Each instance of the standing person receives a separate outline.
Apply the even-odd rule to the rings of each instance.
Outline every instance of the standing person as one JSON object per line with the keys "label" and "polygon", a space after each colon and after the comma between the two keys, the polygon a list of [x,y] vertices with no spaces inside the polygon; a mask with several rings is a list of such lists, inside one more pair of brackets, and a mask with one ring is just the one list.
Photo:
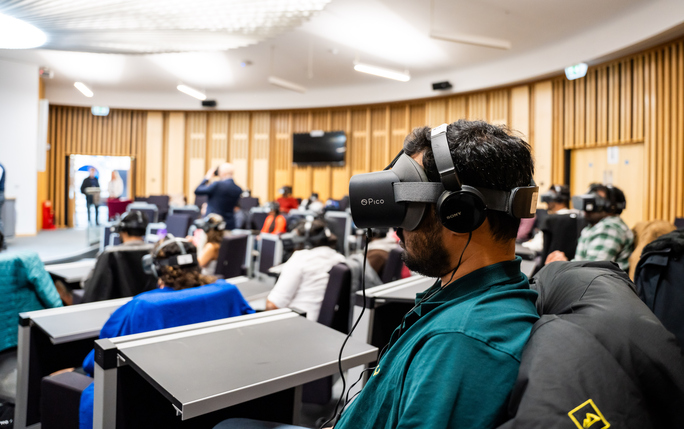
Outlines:
{"label": "standing person", "polygon": [[117,171],[113,169],[111,179],[108,185],[108,198],[113,199],[118,199],[122,196],[124,188],[124,184],[122,179]]}
{"label": "standing person", "polygon": [[[626,206],[626,199],[624,193],[618,188],[610,185],[592,184],[587,194],[573,197],[573,207],[583,211],[588,224],[582,231],[578,242],[574,261],[609,261],[616,262],[622,270],[629,271],[629,259],[634,247],[634,236],[632,231],[621,218],[620,215]],[[556,251],[549,254],[546,260],[546,264],[557,261],[568,261],[567,255],[560,251]]]}
{"label": "standing person", "polygon": [[[204,179],[195,191],[196,195],[208,195],[206,215],[213,213],[219,214],[225,221],[227,230],[235,229],[234,208],[239,200],[242,190],[239,186],[235,184],[233,179],[234,171],[232,164],[228,163],[223,163],[215,170],[209,170]],[[218,181],[209,182],[218,175]]]}
{"label": "standing person", "polygon": [[[4,193],[5,187],[5,178],[6,176],[4,166],[0,163],[0,233],[4,234],[4,227],[3,223],[2,216],[3,207],[5,199]],[[0,250],[6,249],[6,245],[3,241],[0,246]]]}
{"label": "standing person", "polygon": [[98,214],[98,207],[95,201],[95,195],[86,193],[86,188],[100,188],[99,182],[96,176],[95,177],[96,172],[95,168],[91,167],[89,169],[89,177],[85,178],[82,184],[80,189],[82,193],[86,196],[86,205],[88,217],[88,221],[90,224],[91,220],[90,207],[93,206],[95,211],[95,221],[96,225],[99,225]]}

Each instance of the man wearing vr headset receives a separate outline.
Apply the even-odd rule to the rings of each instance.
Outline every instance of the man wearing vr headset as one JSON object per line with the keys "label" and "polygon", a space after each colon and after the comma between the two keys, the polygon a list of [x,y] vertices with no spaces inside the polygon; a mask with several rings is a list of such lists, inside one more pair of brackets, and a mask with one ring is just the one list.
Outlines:
{"label": "man wearing vr headset", "polygon": [[140,252],[147,252],[152,249],[153,245],[144,242],[148,221],[147,216],[139,211],[133,211],[125,214],[119,223],[110,228],[120,236],[122,243],[117,246],[107,246],[103,252],[98,256],[94,267],[87,277],[83,284],[84,294],[82,302],[90,302],[129,296],[154,288],[156,282],[151,276],[143,274],[140,268]]}
{"label": "man wearing vr headset", "polygon": [[[547,204],[547,212],[549,215],[556,214],[560,215],[575,214],[579,214],[579,210],[569,208],[570,198],[570,191],[568,185],[552,185],[547,192],[541,195],[540,198],[541,202]],[[541,253],[544,248],[544,242],[543,233],[540,228],[544,225],[539,225],[540,230],[535,235],[532,239],[522,244],[525,247],[537,253]]]}
{"label": "man wearing vr headset", "polygon": [[330,230],[323,219],[317,219],[309,218],[301,222],[292,233],[282,235],[283,246],[286,251],[291,246],[298,248],[283,266],[281,273],[276,284],[267,298],[266,310],[270,310],[288,307],[292,307],[305,311],[308,319],[317,322],[321,305],[329,279],[329,272],[334,265],[345,262],[345,257],[336,251],[337,238]]}
{"label": "man wearing vr headset", "polygon": [[404,153],[396,158],[391,170],[355,176],[350,182],[350,201],[354,220],[358,227],[400,227],[397,232],[404,250],[403,259],[409,268],[426,276],[439,278],[434,285],[416,297],[416,304],[404,317],[358,398],[343,413],[335,428],[453,427],[474,428],[496,427],[506,419],[506,404],[518,373],[522,351],[538,315],[535,308],[536,292],[530,290],[528,280],[520,271],[520,258],[515,256],[515,242],[520,218],[534,216],[538,189],[532,180],[533,164],[529,145],[503,128],[485,123],[461,120],[446,126],[417,128],[404,141]]}
{"label": "man wearing vr headset", "polygon": [[[626,206],[626,200],[623,192],[618,188],[610,185],[592,184],[586,194],[573,197],[573,207],[584,212],[588,225],[582,230],[578,243],[574,261],[612,261],[617,263],[622,270],[629,271],[629,259],[634,247],[634,236],[632,231],[619,216]],[[554,251],[547,258],[546,263],[569,260],[562,251]]]}

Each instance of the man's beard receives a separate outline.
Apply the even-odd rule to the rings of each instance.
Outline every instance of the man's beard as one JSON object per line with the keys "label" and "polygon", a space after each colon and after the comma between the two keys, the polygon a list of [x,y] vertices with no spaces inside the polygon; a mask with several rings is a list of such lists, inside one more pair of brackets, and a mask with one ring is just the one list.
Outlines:
{"label": "man's beard", "polygon": [[[409,243],[411,255],[406,248],[407,244],[404,240],[403,231],[399,231],[399,236],[402,241],[404,250],[402,253],[401,258],[409,269],[425,276],[434,278],[444,276],[452,270],[450,263],[450,254],[443,244],[441,234],[441,224],[433,218],[431,224],[424,233],[413,234]],[[422,224],[420,229],[424,229]]]}

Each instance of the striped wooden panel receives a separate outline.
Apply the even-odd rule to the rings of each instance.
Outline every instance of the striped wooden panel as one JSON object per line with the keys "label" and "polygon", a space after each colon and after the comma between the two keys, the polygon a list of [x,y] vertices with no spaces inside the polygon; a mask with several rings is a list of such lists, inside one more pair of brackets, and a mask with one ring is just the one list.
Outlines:
{"label": "striped wooden panel", "polygon": [[235,171],[234,179],[236,184],[244,189],[251,189],[251,184],[249,179],[248,170],[250,146],[250,112],[237,112],[230,115],[229,152],[229,162],[233,164]]}

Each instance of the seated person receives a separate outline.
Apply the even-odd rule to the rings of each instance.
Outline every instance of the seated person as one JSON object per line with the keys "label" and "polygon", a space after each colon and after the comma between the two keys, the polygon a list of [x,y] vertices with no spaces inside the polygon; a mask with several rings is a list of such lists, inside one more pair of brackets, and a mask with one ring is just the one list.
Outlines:
{"label": "seated person", "polygon": [[283,196],[277,198],[277,202],[280,206],[281,213],[286,214],[292,209],[296,209],[299,207],[299,203],[297,199],[292,196],[292,186],[284,186],[277,191]]}
{"label": "seated person", "polygon": [[311,211],[318,214],[322,213],[324,208],[324,204],[318,198],[318,193],[312,193],[309,198],[302,201],[299,207],[300,210],[306,210]]}
{"label": "seated person", "polygon": [[46,270],[37,253],[26,251],[1,251],[4,240],[4,236],[0,230],[0,292],[3,298],[3,302],[0,306],[0,351],[16,347],[18,338],[17,323],[18,313],[56,307],[61,307],[63,304],[59,294],[49,274]]}
{"label": "seated person", "polygon": [[[100,338],[110,338],[214,320],[246,314],[250,314],[254,312],[235,286],[227,282],[202,275],[197,260],[195,246],[187,240],[167,237],[156,244],[150,255],[145,260],[146,269],[158,276],[158,288],[138,295],[113,313],[100,331]],[[82,393],[80,411],[80,427],[92,427],[93,397],[93,383]],[[83,368],[86,373],[92,376],[94,372],[94,350],[84,359]],[[177,258],[181,255],[192,255],[190,260]],[[211,301],[207,301],[207,295],[212,297]]]}
{"label": "seated person", "polygon": [[[625,271],[629,271],[629,259],[634,247],[634,236],[632,231],[619,216],[627,205],[624,193],[618,188],[610,185],[592,184],[587,194],[573,197],[573,207],[583,211],[588,224],[582,231],[578,242],[574,261],[610,261],[615,262]],[[547,256],[546,263],[569,260],[562,251],[554,251]]]}
{"label": "seated person", "polygon": [[269,203],[270,210],[269,214],[265,220],[261,230],[262,233],[281,234],[287,232],[287,222],[285,218],[280,213],[280,205],[276,202]]}
{"label": "seated person", "polygon": [[198,256],[199,264],[202,269],[202,274],[207,275],[214,275],[216,268],[216,263],[221,245],[225,232],[225,223],[220,215],[215,214],[211,214],[203,219],[195,221],[195,225],[203,231],[206,235],[206,242]]}
{"label": "seated person", "polygon": [[[560,215],[569,214],[579,214],[578,210],[569,208],[570,196],[570,191],[568,185],[552,185],[548,191],[540,196],[542,202],[547,203],[547,211],[549,215],[556,214]],[[543,251],[544,247],[543,225],[540,225],[538,230],[532,239],[522,244],[525,247],[539,254]]]}
{"label": "seated person", "polygon": [[[432,129],[428,127],[416,128],[404,141],[404,152],[390,166],[410,182],[421,183],[436,182],[448,187],[448,191],[432,194],[428,203],[417,204],[417,211],[395,223],[404,252],[403,260],[410,269],[427,277],[437,278],[435,284],[416,296],[416,305],[404,316],[369,379],[355,400],[344,409],[334,428],[496,428],[505,421],[508,402],[518,374],[523,350],[535,321],[539,318],[535,305],[537,293],[531,290],[527,278],[520,271],[521,259],[515,256],[515,244],[520,216],[529,217],[533,213],[517,211],[517,217],[505,210],[515,190],[519,207],[529,205],[535,188],[532,184],[533,164],[530,145],[504,128],[479,121],[460,121]],[[491,198],[475,200],[475,191],[464,186],[484,190]],[[367,225],[372,226],[372,212],[366,212]],[[372,172],[379,184],[386,177]],[[386,219],[378,217],[376,225],[380,226]],[[220,424],[215,428],[240,427]],[[447,172],[442,179],[440,171]]]}
{"label": "seated person", "polygon": [[324,220],[320,219],[310,220],[301,221],[292,234],[294,235],[293,242],[299,242],[300,250],[296,250],[283,266],[281,273],[275,286],[267,298],[266,309],[270,310],[287,307],[292,307],[306,312],[308,320],[318,321],[318,315],[325,293],[329,278],[329,272],[334,265],[345,262],[345,257],[336,252],[337,237],[330,231]]}
{"label": "seated person", "polygon": [[384,269],[385,264],[389,256],[389,252],[399,246],[394,234],[389,234],[389,228],[373,228],[372,233],[371,240],[368,244],[368,251],[367,258],[369,263],[376,273],[380,276]]}
{"label": "seated person", "polygon": [[156,280],[150,275],[146,275],[142,270],[141,261],[142,255],[151,251],[152,245],[144,242],[148,221],[147,216],[139,211],[133,211],[124,215],[120,222],[112,227],[113,231],[119,234],[122,242],[119,246],[107,246],[103,252],[98,256],[96,264],[83,283],[84,294],[82,299],[84,303],[131,296],[155,288]]}

